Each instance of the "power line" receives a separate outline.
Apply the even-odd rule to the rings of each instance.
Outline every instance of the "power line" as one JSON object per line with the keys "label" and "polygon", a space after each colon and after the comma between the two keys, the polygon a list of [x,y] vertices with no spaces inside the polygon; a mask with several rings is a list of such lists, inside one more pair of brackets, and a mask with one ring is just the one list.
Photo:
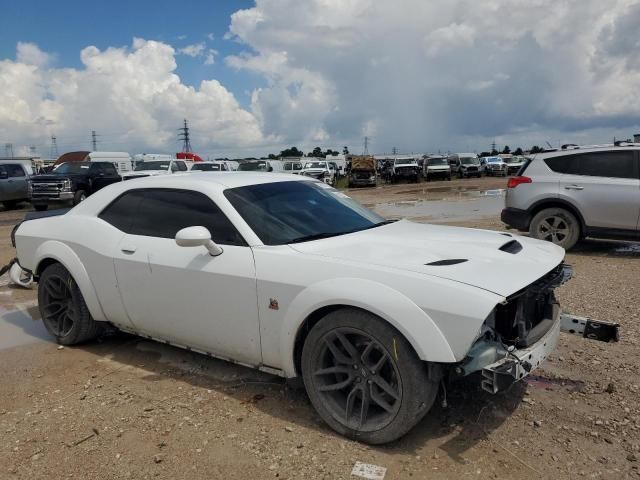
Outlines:
{"label": "power line", "polygon": [[182,152],[192,152],[192,149],[190,141],[189,128],[188,124],[187,119],[184,119],[184,126],[178,129],[179,133],[177,138],[183,142]]}

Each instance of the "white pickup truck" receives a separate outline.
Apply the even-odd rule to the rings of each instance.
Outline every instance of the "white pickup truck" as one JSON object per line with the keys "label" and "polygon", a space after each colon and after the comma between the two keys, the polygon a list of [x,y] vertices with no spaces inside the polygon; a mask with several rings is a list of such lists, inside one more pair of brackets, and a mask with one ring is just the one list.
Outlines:
{"label": "white pickup truck", "polygon": [[138,163],[133,171],[122,175],[123,180],[127,180],[144,177],[186,172],[190,170],[189,163],[183,160],[175,159],[168,159],[166,160],[146,160]]}

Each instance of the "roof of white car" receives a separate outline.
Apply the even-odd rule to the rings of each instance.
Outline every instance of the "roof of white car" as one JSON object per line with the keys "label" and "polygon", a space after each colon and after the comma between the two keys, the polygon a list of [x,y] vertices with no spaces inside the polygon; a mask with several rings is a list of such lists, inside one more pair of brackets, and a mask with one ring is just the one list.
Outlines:
{"label": "roof of white car", "polygon": [[145,177],[127,181],[125,185],[129,185],[133,188],[144,188],[161,187],[189,185],[200,184],[209,186],[216,185],[227,188],[231,188],[257,184],[269,183],[287,181],[309,181],[309,178],[290,174],[282,174],[267,172],[244,172],[233,171],[229,172],[203,172],[166,175],[151,177]]}

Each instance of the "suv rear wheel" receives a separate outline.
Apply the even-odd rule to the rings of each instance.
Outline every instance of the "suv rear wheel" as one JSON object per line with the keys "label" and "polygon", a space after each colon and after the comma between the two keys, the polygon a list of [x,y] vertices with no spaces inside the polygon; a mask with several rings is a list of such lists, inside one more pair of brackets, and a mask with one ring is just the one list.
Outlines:
{"label": "suv rear wheel", "polygon": [[555,244],[560,246],[567,250],[571,249],[576,244],[580,237],[580,225],[576,217],[570,212],[562,208],[548,208],[542,210],[535,215],[531,222],[529,232],[532,237],[542,240],[550,241]]}

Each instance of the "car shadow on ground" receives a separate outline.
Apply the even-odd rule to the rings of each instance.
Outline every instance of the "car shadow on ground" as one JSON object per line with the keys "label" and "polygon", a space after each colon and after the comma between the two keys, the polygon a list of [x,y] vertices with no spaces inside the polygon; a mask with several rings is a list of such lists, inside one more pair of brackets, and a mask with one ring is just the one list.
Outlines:
{"label": "car shadow on ground", "polygon": [[631,242],[611,240],[606,240],[586,239],[579,242],[569,253],[581,256],[603,256],[615,258],[636,258],[640,259],[640,242]]}
{"label": "car shadow on ground", "polygon": [[[248,409],[256,409],[289,425],[294,424],[297,428],[315,430],[323,436],[343,440],[341,436],[332,431],[316,413],[300,383],[287,381],[276,376],[159,342],[119,332],[114,332],[96,341],[70,348],[77,349],[103,360],[109,359],[108,364],[144,370],[143,380],[147,382],[170,380],[185,382],[194,387],[214,391],[237,400]],[[471,376],[446,386],[446,395],[440,394],[426,417],[404,437],[394,443],[371,448],[390,454],[397,453],[414,455],[426,447],[440,450],[454,461],[465,463],[463,454],[483,440],[506,420],[519,405],[526,389],[523,384],[515,384],[506,392],[494,396],[481,390],[479,376]],[[2,320],[20,327],[35,339],[48,339],[37,308],[30,308],[5,313]]]}

